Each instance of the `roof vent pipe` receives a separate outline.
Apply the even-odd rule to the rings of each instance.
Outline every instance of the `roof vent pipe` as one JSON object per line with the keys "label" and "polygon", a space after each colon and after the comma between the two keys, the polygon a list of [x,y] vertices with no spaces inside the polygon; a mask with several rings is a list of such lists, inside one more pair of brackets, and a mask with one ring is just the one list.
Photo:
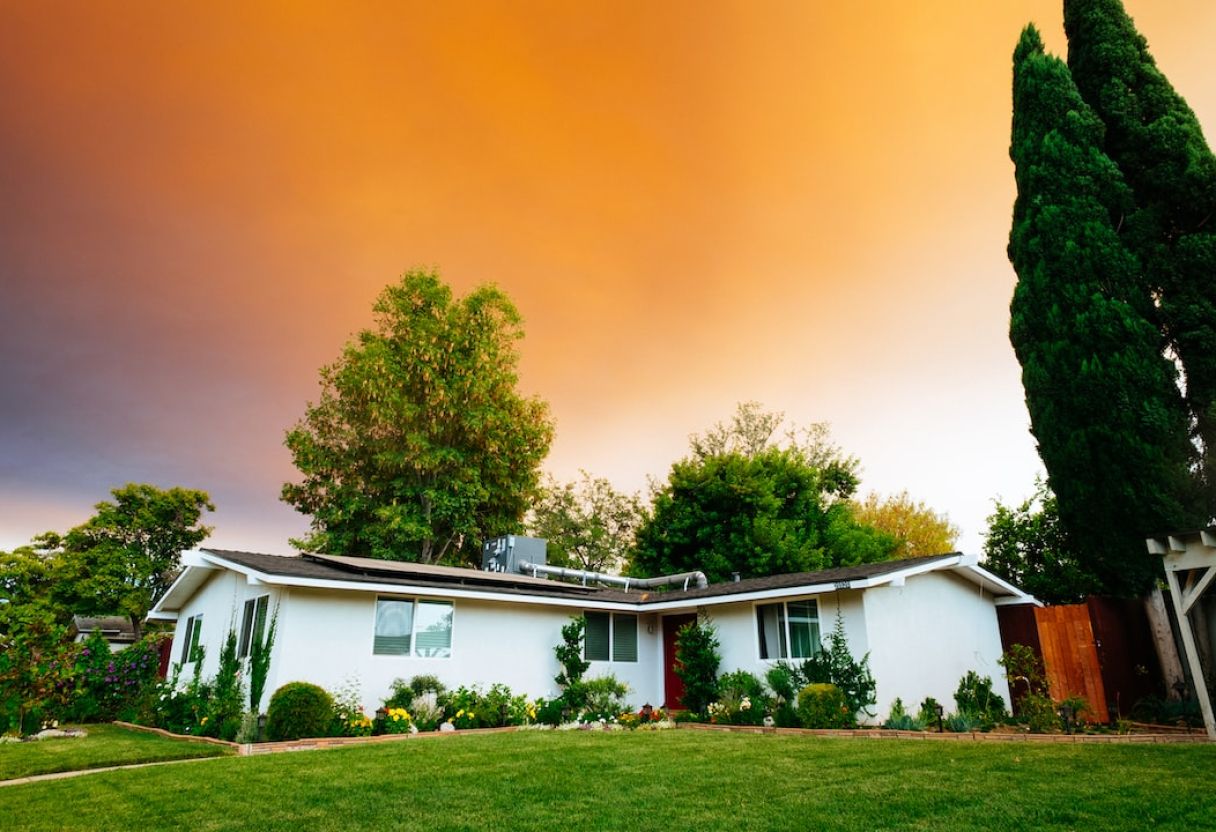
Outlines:
{"label": "roof vent pipe", "polygon": [[589,581],[624,587],[626,592],[631,588],[648,589],[673,585],[678,585],[683,589],[688,589],[690,583],[695,583],[695,588],[702,589],[709,585],[704,572],[696,571],[652,578],[633,578],[602,573],[533,563],[529,561],[520,561],[517,565],[518,572],[536,577],[546,575],[562,578],[571,578],[581,581],[585,586]]}

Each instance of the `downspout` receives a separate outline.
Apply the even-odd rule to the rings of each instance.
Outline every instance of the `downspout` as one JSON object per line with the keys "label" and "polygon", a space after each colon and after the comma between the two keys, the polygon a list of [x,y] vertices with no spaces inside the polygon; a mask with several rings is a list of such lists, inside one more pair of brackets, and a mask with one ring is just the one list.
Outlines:
{"label": "downspout", "polygon": [[709,585],[704,572],[696,571],[652,578],[633,578],[602,573],[533,563],[528,561],[520,561],[517,566],[519,572],[536,577],[540,575],[548,575],[561,578],[571,578],[579,580],[585,585],[590,581],[623,587],[628,592],[630,588],[649,589],[673,585],[681,585],[681,589],[688,589],[690,582],[695,582],[695,588],[704,589]]}

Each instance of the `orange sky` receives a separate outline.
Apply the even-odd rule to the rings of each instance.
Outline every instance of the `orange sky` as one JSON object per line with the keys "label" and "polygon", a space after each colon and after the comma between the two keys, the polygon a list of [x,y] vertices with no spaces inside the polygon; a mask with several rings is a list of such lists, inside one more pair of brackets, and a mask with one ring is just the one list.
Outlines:
{"label": "orange sky", "polygon": [[[550,402],[559,428],[547,468],[563,478],[583,468],[635,490],[685,452],[687,438],[752,398],[801,422],[829,420],[840,444],[863,460],[863,489],[912,492],[963,527],[963,549],[977,551],[992,497],[1022,498],[1038,468],[1006,325],[1014,276],[1004,253],[1014,189],[1008,151],[1010,55],[1022,25],[1037,21],[1053,51],[1063,51],[1060,0],[823,3],[315,3],[217,4],[0,2],[0,548],[82,521],[111,487],[133,480],[207,488],[217,503],[215,545],[281,551],[307,521],[276,501],[281,482],[294,475],[281,436],[316,393],[317,372],[370,317],[371,299],[406,267],[436,264],[460,292],[485,280],[500,283],[526,316],[522,385]],[[1212,133],[1216,96],[1210,83],[1216,12],[1210,0],[1126,1],[1160,64]]]}

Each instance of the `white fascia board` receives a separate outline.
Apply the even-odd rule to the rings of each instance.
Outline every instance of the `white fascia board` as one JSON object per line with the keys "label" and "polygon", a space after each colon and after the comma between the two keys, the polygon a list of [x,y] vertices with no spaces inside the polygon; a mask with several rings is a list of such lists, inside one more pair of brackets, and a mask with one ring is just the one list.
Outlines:
{"label": "white fascia board", "polygon": [[206,555],[199,550],[189,550],[181,552],[180,563],[184,567],[172,584],[150,610],[146,617],[150,620],[176,620],[177,615],[176,611],[167,611],[163,609],[164,603],[174,597],[175,590],[188,581],[194,581],[198,571],[214,571],[219,567],[206,562]]}

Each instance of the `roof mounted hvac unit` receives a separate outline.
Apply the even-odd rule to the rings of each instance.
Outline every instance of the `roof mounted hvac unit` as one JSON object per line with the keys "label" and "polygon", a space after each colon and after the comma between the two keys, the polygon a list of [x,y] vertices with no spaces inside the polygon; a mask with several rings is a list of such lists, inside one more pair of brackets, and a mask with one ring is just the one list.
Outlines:
{"label": "roof mounted hvac unit", "polygon": [[507,535],[489,540],[483,544],[482,557],[482,570],[512,574],[518,574],[523,571],[519,568],[521,563],[539,564],[543,565],[547,563],[547,541],[543,539],[514,535]]}

